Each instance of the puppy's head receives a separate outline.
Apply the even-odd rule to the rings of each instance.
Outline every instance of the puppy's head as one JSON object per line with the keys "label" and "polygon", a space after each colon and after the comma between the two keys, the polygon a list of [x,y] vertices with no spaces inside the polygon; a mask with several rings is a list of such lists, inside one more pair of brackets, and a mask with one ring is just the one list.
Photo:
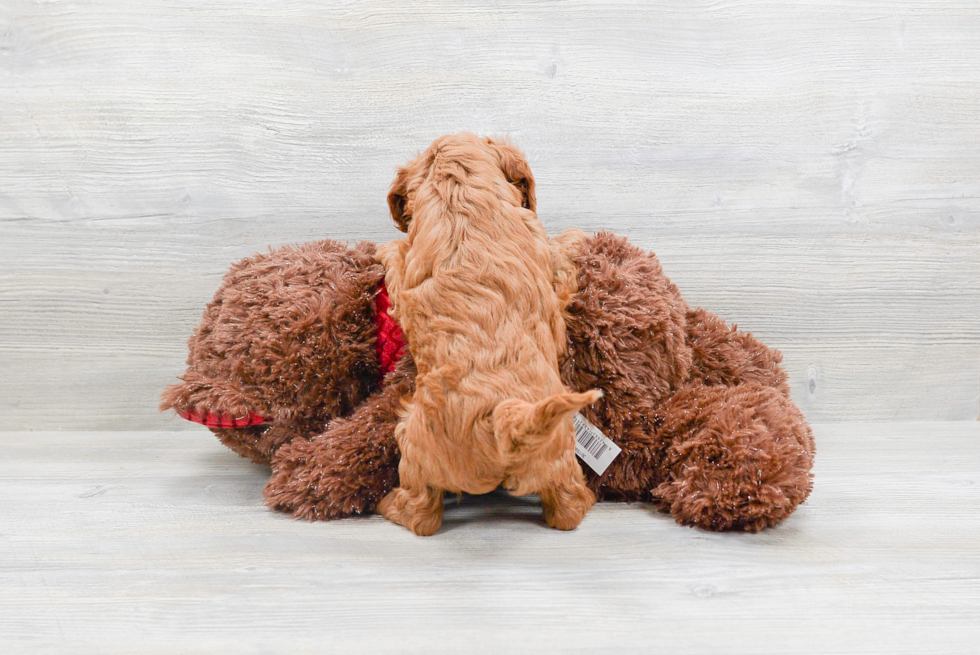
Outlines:
{"label": "puppy's head", "polygon": [[439,162],[451,161],[456,167],[465,170],[470,166],[489,161],[520,194],[521,205],[532,212],[536,212],[535,182],[528,163],[521,151],[504,139],[481,138],[466,132],[439,138],[430,145],[428,149],[407,165],[399,168],[388,195],[389,210],[396,225],[402,232],[407,232],[413,215],[416,193]]}

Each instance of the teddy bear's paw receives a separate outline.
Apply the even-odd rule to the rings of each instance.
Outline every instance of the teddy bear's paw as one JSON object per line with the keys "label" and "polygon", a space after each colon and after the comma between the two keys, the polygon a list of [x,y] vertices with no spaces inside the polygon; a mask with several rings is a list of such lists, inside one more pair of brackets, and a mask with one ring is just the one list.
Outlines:
{"label": "teddy bear's paw", "polygon": [[397,448],[386,448],[384,444],[366,444],[361,440],[332,436],[329,432],[309,440],[295,440],[279,448],[272,458],[272,474],[264,490],[265,504],[271,508],[310,520],[331,520],[373,511],[381,498],[397,485]]}
{"label": "teddy bear's paw", "polygon": [[679,412],[667,416],[667,422],[677,419],[676,431],[667,453],[669,472],[667,479],[651,491],[656,501],[680,523],[712,530],[757,531],[783,521],[808,496],[812,488],[813,441],[810,431],[798,410],[781,394],[769,387],[748,388],[738,387],[706,388],[690,397],[694,407],[675,407]]}
{"label": "teddy bear's paw", "polygon": [[[681,477],[659,485],[653,492],[665,511],[669,511],[678,523],[715,531],[739,531],[756,532],[781,522],[793,512],[808,491],[802,491],[796,494],[777,484],[768,484],[724,476]],[[808,473],[803,485],[806,490],[811,484]]]}

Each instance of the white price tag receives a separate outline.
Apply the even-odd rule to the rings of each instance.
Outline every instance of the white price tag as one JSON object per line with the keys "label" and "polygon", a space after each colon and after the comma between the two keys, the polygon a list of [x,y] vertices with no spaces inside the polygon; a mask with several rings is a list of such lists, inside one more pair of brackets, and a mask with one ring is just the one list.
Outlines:
{"label": "white price tag", "polygon": [[576,440],[576,455],[599,475],[603,474],[611,462],[617,457],[621,450],[615,443],[604,435],[601,430],[586,419],[580,413],[576,413],[573,418]]}

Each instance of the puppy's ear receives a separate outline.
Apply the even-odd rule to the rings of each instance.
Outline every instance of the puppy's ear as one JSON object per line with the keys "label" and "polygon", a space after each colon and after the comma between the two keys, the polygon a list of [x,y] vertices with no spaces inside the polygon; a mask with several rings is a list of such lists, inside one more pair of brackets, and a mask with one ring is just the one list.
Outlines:
{"label": "puppy's ear", "polygon": [[404,232],[408,232],[408,225],[411,219],[406,207],[407,201],[408,170],[405,168],[399,168],[395,179],[391,187],[387,198],[390,212],[393,220],[400,231]]}
{"label": "puppy's ear", "polygon": [[522,192],[522,205],[526,208],[536,212],[535,182],[528,163],[522,152],[511,144],[505,141],[496,141],[491,139],[490,142],[497,151],[501,168],[510,183],[517,187]]}

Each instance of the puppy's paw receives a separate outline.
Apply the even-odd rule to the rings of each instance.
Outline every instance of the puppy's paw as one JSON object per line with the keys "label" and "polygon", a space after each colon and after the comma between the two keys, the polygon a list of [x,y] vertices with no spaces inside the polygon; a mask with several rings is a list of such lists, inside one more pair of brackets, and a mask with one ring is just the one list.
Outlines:
{"label": "puppy's paw", "polygon": [[429,490],[419,493],[399,487],[385,496],[378,505],[378,512],[394,523],[400,524],[420,536],[430,536],[436,533],[441,528],[443,512],[442,494]]}
{"label": "puppy's paw", "polygon": [[595,502],[595,496],[580,480],[555,491],[541,493],[545,523],[550,527],[561,530],[571,530],[577,527]]}

